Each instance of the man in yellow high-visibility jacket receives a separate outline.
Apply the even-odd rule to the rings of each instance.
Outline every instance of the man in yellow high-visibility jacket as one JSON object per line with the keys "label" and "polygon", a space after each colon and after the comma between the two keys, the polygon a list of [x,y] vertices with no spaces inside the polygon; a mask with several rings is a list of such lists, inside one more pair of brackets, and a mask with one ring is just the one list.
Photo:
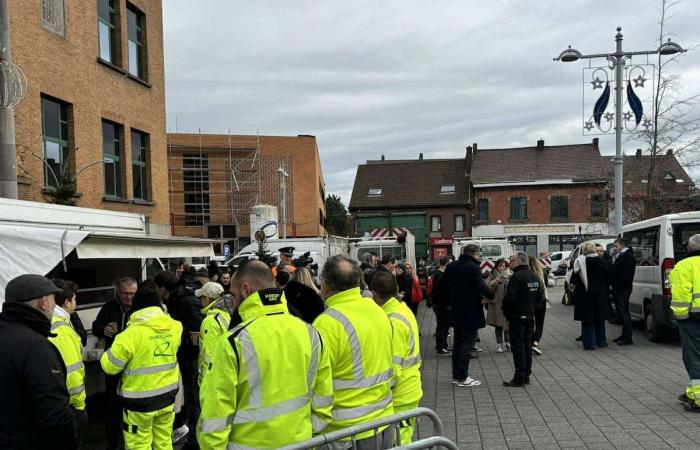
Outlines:
{"label": "man in yellow high-visibility jacket", "polygon": [[[371,288],[375,302],[383,309],[390,319],[393,330],[393,374],[392,389],[394,409],[397,414],[417,407],[423,394],[422,389],[420,368],[421,362],[419,339],[419,329],[415,316],[407,305],[396,298],[398,287],[396,277],[388,272],[377,272],[373,278]],[[415,418],[400,423],[400,440],[397,439],[397,444],[404,445],[412,441],[415,424]]]}
{"label": "man in yellow high-visibility jacket", "polygon": [[102,355],[101,364],[106,373],[112,375],[123,372],[118,390],[123,407],[123,430],[125,446],[128,450],[172,449],[171,437],[174,419],[174,402],[178,387],[179,374],[176,354],[181,342],[182,325],[164,312],[160,303],[158,293],[151,289],[143,288],[134,296],[130,319],[125,330],[116,336],[113,345]]}
{"label": "man in yellow high-visibility jacket", "polygon": [[[328,259],[323,268],[321,294],[327,308],[312,324],[318,330],[330,354],[334,393],[333,420],[329,427],[330,432],[394,414],[390,384],[392,380],[392,328],[386,313],[372,301],[362,297],[359,287],[361,272],[355,262],[345,257],[338,255]],[[358,434],[357,449],[376,449],[373,432]],[[393,427],[380,429],[379,448],[391,448],[393,441]]]}
{"label": "man in yellow high-visibility jacket", "polygon": [[671,309],[677,321],[681,340],[683,362],[690,378],[690,382],[686,389],[685,393],[681,395],[679,399],[686,404],[686,410],[693,412],[700,412],[700,234],[695,234],[688,239],[688,255],[677,264],[670,275],[670,281],[672,293]]}
{"label": "man in yellow high-visibility jacket", "polygon": [[225,291],[221,284],[214,282],[210,282],[205,284],[202,288],[195,290],[195,296],[199,298],[202,303],[203,307],[202,311],[206,316],[202,322],[199,337],[199,356],[198,360],[199,370],[199,377],[198,382],[201,384],[202,379],[210,361],[217,339],[229,331],[229,325],[231,321],[231,315],[235,309],[234,297]]}
{"label": "man in yellow high-visibility jacket", "polygon": [[243,322],[218,340],[200,388],[201,413],[197,431],[200,449],[272,449],[302,441],[324,431],[331,418],[333,395],[329,356],[318,332],[311,326],[289,314],[282,290],[278,289],[268,266],[257,260],[249,260],[239,267],[231,283],[231,291],[234,295]]}
{"label": "man in yellow high-visibility jacket", "polygon": [[56,336],[48,339],[56,346],[66,366],[66,387],[70,396],[69,402],[74,416],[74,425],[79,446],[87,428],[88,417],[85,408],[86,393],[85,388],[85,373],[82,355],[82,345],[80,337],[71,325],[70,316],[75,310],[77,286],[72,282],[56,278],[53,282],[61,291],[54,296],[56,304],[52,320],[51,333]]}

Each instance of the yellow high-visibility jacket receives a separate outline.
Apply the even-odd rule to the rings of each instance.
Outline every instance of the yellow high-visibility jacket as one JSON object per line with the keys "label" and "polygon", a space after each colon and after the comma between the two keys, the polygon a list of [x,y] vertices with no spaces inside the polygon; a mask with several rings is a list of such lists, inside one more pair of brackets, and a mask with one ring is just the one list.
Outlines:
{"label": "yellow high-visibility jacket", "polygon": [[[392,378],[392,331],[391,324],[385,312],[372,300],[362,297],[359,287],[336,294],[325,301],[328,309],[314,321],[313,325],[320,333],[325,346],[329,350],[333,381],[334,397],[333,420],[327,429],[330,432],[393,414],[392,395],[390,385]],[[373,436],[372,431],[358,435],[359,439]]]}
{"label": "yellow high-visibility jacket", "polygon": [[202,379],[210,361],[214,346],[218,339],[227,332],[230,324],[231,316],[229,312],[221,307],[217,307],[218,301],[210,304],[201,311],[206,315],[201,325],[199,339],[199,355],[198,359],[199,373],[199,383],[201,384]]}
{"label": "yellow high-visibility jacket", "polygon": [[687,319],[692,317],[696,319],[700,318],[700,253],[694,252],[677,264],[672,271],[669,278],[672,294],[671,309],[676,319],[681,320]]}
{"label": "yellow high-visibility jacket", "polygon": [[393,375],[392,388],[394,407],[418,403],[423,396],[420,370],[421,362],[418,325],[414,315],[405,303],[395,298],[390,298],[382,307],[391,321],[393,332]]}
{"label": "yellow high-visibility jacket", "polygon": [[330,420],[333,402],[330,364],[327,352],[319,334],[314,328],[289,314],[282,291],[278,289],[266,289],[253,294],[240,303],[239,310],[243,322],[217,341],[209,366],[203,378],[200,390],[201,413],[197,433],[201,449],[247,448],[262,449],[277,448],[310,438],[315,434],[323,432]]}
{"label": "yellow high-visibility jacket", "polygon": [[57,347],[66,366],[66,386],[70,396],[70,405],[77,410],[84,410],[86,397],[85,386],[85,373],[82,355],[82,345],[80,337],[71,325],[69,314],[61,308],[56,306],[52,320],[51,332],[57,336],[48,339]]}
{"label": "yellow high-visibility jacket", "polygon": [[118,391],[125,409],[143,412],[148,412],[161,409],[173,403],[178,389],[179,374],[176,354],[181,342],[182,324],[168,316],[160,307],[152,306],[133,312],[125,330],[116,336],[113,345],[102,355],[101,364],[106,373],[112,375],[123,372]]}

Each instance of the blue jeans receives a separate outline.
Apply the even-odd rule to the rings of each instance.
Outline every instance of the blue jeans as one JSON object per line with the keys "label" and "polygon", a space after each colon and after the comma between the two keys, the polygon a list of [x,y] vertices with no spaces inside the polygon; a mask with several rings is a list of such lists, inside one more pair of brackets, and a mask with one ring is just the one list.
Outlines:
{"label": "blue jeans", "polygon": [[593,323],[582,323],[581,328],[583,345],[586,350],[595,350],[596,347],[601,347],[607,345],[605,329],[605,322],[603,321]]}

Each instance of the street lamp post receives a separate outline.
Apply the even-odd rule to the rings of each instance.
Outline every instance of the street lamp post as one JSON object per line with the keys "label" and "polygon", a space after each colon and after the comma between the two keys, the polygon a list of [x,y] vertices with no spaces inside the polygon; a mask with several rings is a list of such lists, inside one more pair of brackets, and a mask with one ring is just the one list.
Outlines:
{"label": "street lamp post", "polygon": [[287,239],[287,220],[286,197],[286,179],[289,175],[286,171],[284,166],[284,162],[281,162],[278,172],[280,176],[280,198],[281,220],[280,222],[282,230],[282,239]]}
{"label": "street lamp post", "polygon": [[622,105],[623,79],[623,67],[629,58],[636,55],[652,55],[656,54],[669,55],[687,51],[679,45],[669,40],[661,45],[657,50],[648,51],[624,52],[622,46],[623,36],[621,32],[622,28],[617,26],[617,33],[615,37],[616,49],[615,53],[585,55],[570,46],[554,59],[555,61],[570,62],[586,59],[605,58],[613,64],[615,71],[615,122],[616,152],[614,160],[615,192],[615,231],[618,236],[622,229],[623,166],[622,145]]}

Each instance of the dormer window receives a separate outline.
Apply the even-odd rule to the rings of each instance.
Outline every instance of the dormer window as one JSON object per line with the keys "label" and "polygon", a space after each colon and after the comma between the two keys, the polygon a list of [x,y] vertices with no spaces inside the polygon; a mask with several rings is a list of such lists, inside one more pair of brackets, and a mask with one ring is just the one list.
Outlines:
{"label": "dormer window", "polygon": [[664,177],[664,182],[668,184],[675,184],[677,181],[676,176],[669,172]]}
{"label": "dormer window", "polygon": [[442,185],[441,188],[440,193],[443,194],[450,194],[455,193],[456,188],[455,185]]}
{"label": "dormer window", "polygon": [[378,196],[382,195],[382,189],[380,188],[373,188],[368,190],[368,196]]}

